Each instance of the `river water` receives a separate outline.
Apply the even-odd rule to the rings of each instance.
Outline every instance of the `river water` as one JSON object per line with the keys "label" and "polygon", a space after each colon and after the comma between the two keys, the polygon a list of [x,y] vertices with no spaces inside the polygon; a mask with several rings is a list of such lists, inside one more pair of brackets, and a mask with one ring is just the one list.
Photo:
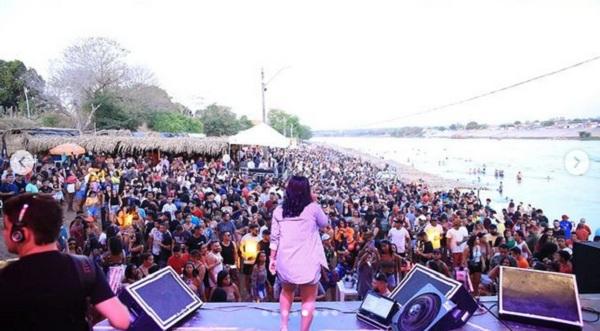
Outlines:
{"label": "river water", "polygon": [[[507,207],[509,199],[543,209],[545,214],[550,220],[559,219],[562,214],[566,214],[573,220],[577,221],[581,218],[585,218],[593,231],[600,228],[600,141],[552,140],[506,139],[501,140],[491,139],[404,138],[381,137],[316,137],[313,141],[324,142],[358,150],[366,153],[412,166],[419,170],[454,180],[487,186],[490,190],[480,192],[482,200],[489,197],[496,210]],[[590,169],[583,175],[572,175],[565,169],[565,155],[574,150],[582,150],[590,157]],[[504,171],[504,178],[496,178],[494,174],[496,169]],[[472,172],[477,169],[482,170],[485,166],[485,174]],[[522,173],[521,183],[516,179],[518,171]],[[503,193],[497,192],[502,181]]]}

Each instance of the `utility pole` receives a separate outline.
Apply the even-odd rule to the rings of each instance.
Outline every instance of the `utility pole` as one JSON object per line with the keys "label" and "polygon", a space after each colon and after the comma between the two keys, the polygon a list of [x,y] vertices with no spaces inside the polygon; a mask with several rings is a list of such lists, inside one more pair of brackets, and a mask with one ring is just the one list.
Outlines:
{"label": "utility pole", "polygon": [[286,66],[279,69],[266,83],[265,80],[264,73],[264,69],[265,68],[261,67],[261,83],[262,105],[262,117],[263,123],[267,124],[266,117],[266,110],[265,97],[265,93],[267,89],[267,87],[272,80],[284,70],[290,68],[290,66]]}
{"label": "utility pole", "polygon": [[262,103],[262,120],[266,125],[266,112],[265,97],[266,85],[264,79],[264,69],[265,68],[261,67],[261,83]]}
{"label": "utility pole", "polygon": [[28,91],[27,87],[24,86],[23,89],[24,87],[24,92],[26,100],[27,113],[27,117],[29,120],[30,116],[30,110],[28,96]]}

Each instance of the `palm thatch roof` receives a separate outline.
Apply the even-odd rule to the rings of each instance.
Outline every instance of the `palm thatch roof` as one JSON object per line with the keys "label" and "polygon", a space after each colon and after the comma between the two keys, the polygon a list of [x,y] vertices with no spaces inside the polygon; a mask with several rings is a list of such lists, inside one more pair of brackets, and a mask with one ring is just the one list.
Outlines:
{"label": "palm thatch roof", "polygon": [[228,144],[226,137],[216,137],[202,138],[182,137],[172,138],[150,137],[106,136],[87,135],[83,135],[78,137],[32,137],[28,140],[27,149],[34,153],[44,152],[58,145],[65,143],[75,143],[94,153],[126,153],[131,154],[157,150],[168,153],[177,154],[195,154],[218,155],[223,154],[227,149]]}
{"label": "palm thatch roof", "polygon": [[51,128],[37,127],[35,128],[14,128],[2,131],[0,131],[0,148],[2,151],[6,150],[7,154],[10,155],[20,149],[25,149],[30,139],[35,136],[42,136],[46,137],[53,136],[65,136],[74,137],[79,135],[79,131],[74,129],[62,128]]}

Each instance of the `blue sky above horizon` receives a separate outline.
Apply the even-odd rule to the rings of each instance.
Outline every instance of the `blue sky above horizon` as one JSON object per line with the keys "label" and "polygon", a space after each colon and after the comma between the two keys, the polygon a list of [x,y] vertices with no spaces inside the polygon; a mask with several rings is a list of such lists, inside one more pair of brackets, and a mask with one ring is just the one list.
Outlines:
{"label": "blue sky above horizon", "polygon": [[492,96],[430,114],[389,121],[391,119],[462,99],[560,68],[600,54],[600,1],[530,1],[516,0],[494,1],[318,1],[291,2],[285,1],[86,1],[66,0],[62,1],[4,0],[0,3],[0,60],[20,59],[47,78],[50,61],[58,57],[64,48],[81,38],[100,36],[115,39],[131,52],[130,62],[145,66],[155,73],[158,83],[176,100],[195,110],[214,102],[231,106],[236,113],[258,120],[261,114],[260,69],[264,65],[267,77],[289,65],[270,85],[267,94],[267,107],[283,109],[297,115],[314,129],[352,129],[378,122],[374,127],[417,125],[445,125],[473,120],[492,124],[559,117],[597,117],[600,113],[600,61]]}

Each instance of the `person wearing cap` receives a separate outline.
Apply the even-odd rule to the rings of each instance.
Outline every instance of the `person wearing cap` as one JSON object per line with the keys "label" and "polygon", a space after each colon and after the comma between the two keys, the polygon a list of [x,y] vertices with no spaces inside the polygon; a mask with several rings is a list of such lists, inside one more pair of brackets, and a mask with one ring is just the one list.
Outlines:
{"label": "person wearing cap", "polygon": [[[90,330],[86,317],[87,300],[116,329],[128,329],[130,321],[129,312],[114,294],[109,285],[102,270],[86,257],[76,257],[58,252],[57,239],[63,219],[61,206],[50,196],[25,193],[9,199],[4,205],[3,238],[9,252],[19,255],[19,260],[11,263],[0,271],[0,329],[8,330]],[[81,273],[94,273],[93,281],[85,281]]]}

